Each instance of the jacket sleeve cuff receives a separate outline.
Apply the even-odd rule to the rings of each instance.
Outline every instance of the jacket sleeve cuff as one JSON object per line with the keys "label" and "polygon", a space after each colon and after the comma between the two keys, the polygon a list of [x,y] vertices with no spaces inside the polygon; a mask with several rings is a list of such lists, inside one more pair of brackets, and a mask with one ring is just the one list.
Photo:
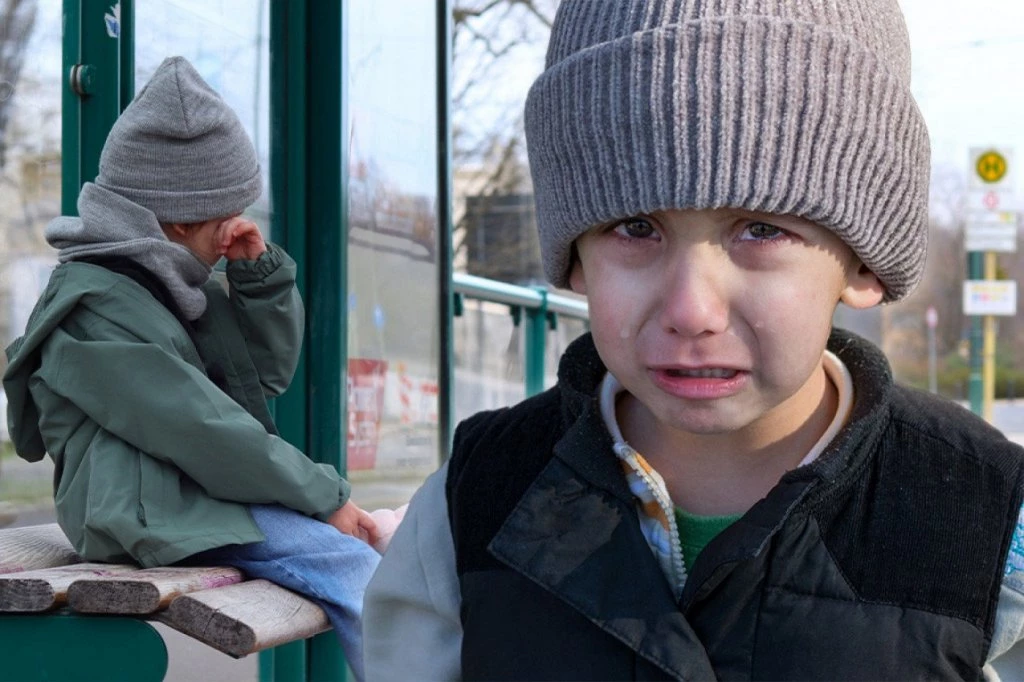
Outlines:
{"label": "jacket sleeve cuff", "polygon": [[349,501],[351,488],[349,483],[344,479],[339,479],[339,491],[337,504],[329,509],[316,513],[312,517],[320,521],[326,522],[331,515],[343,506]]}
{"label": "jacket sleeve cuff", "polygon": [[237,260],[228,262],[226,270],[230,282],[242,284],[261,281],[282,267],[285,260],[285,252],[277,245],[267,242],[267,250],[255,260]]}

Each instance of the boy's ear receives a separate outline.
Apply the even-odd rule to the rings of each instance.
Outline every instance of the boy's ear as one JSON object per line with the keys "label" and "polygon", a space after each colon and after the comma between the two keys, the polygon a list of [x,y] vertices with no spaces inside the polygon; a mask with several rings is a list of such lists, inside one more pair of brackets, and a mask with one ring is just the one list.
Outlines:
{"label": "boy's ear", "polygon": [[859,309],[869,308],[880,303],[884,296],[884,287],[874,272],[862,263],[857,263],[847,278],[847,285],[843,290],[839,300],[852,308]]}
{"label": "boy's ear", "polygon": [[586,284],[582,266],[575,244],[573,244],[570,256],[570,265],[569,282],[571,290],[580,295],[586,295]]}
{"label": "boy's ear", "polygon": [[173,234],[180,237],[184,237],[188,232],[189,225],[179,223],[160,223],[161,226],[166,233]]}

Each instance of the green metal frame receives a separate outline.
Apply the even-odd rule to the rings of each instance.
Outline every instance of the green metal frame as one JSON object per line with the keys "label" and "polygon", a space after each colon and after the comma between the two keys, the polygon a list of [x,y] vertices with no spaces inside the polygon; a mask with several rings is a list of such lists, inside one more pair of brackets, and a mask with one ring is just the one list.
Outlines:
{"label": "green metal frame", "polygon": [[[102,148],[109,130],[134,93],[134,0],[120,0],[121,23],[119,37],[115,38],[108,35],[104,18],[112,3],[108,0],[63,0],[64,22],[62,60],[62,191],[61,207],[63,215],[77,215],[77,198],[82,185],[96,177]],[[71,89],[71,75],[77,66],[81,93]]]}
{"label": "green metal frame", "polygon": [[[333,465],[344,475],[347,471],[346,452],[348,296],[347,255],[348,216],[347,109],[343,103],[346,97],[347,65],[345,3],[334,0],[311,0],[307,38],[309,76],[306,100],[311,114],[308,118],[308,216],[309,314],[308,346],[310,358],[307,394],[310,398],[308,454],[316,461]],[[308,643],[309,681],[344,680],[347,676],[347,668],[342,650],[333,631],[313,637]]]}
{"label": "green metal frame", "polygon": [[545,361],[545,349],[549,319],[556,319],[549,316],[548,307],[548,292],[544,289],[538,287],[534,289],[540,294],[540,305],[527,309],[525,333],[526,345],[524,375],[526,396],[532,396],[544,390]]}
{"label": "green metal frame", "polygon": [[585,320],[589,319],[587,303],[558,294],[552,293],[541,287],[523,287],[461,273],[452,275],[452,282],[455,299],[458,303],[455,314],[462,315],[461,299],[465,297],[507,305],[517,327],[522,321],[525,313],[524,383],[526,396],[532,396],[544,390],[547,332],[556,328],[559,316]]}
{"label": "green metal frame", "polygon": [[[295,260],[300,274],[297,285],[303,300],[307,300],[306,186],[306,70],[304,49],[307,18],[307,2],[271,2],[270,29],[270,80],[271,152],[270,170],[273,212],[271,224],[271,239],[285,248]],[[308,373],[308,357],[303,349],[290,389],[274,401],[275,422],[282,437],[303,451],[307,451]],[[308,679],[306,643],[302,640],[259,653],[259,682],[300,682]]]}
{"label": "green metal frame", "polygon": [[32,680],[58,680],[62,682],[160,682],[166,674],[168,665],[167,649],[161,636],[148,622],[133,618],[82,616],[58,613],[43,615],[0,615],[0,637],[5,653],[0,669],[0,682]]}
{"label": "green metal frame", "polygon": [[[329,463],[345,474],[345,429],[347,358],[347,265],[347,186],[345,96],[344,4],[333,0],[279,0],[271,3],[270,63],[272,140],[271,160],[272,216],[271,235],[296,260],[299,271],[299,289],[307,308],[306,344],[291,389],[275,401],[275,418],[282,436],[319,462]],[[347,676],[347,665],[334,633],[324,633],[304,642],[297,642],[260,654],[260,680],[340,680]]]}

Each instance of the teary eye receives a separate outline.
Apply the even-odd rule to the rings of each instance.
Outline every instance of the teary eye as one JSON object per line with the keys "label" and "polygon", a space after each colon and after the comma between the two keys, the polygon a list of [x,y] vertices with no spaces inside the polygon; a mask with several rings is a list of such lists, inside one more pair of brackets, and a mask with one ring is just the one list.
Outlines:
{"label": "teary eye", "polygon": [[759,222],[754,222],[747,225],[743,230],[740,236],[740,240],[769,241],[778,239],[786,235],[785,231],[778,227],[767,223]]}
{"label": "teary eye", "polygon": [[637,217],[624,220],[614,227],[614,231],[621,236],[633,239],[647,239],[657,234],[655,228],[648,219]]}

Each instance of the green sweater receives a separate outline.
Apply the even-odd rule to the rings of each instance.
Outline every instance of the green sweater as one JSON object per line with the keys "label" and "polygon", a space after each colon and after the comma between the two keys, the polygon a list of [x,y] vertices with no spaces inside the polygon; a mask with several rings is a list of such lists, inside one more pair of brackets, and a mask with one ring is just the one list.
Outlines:
{"label": "green sweater", "polygon": [[675,514],[682,550],[684,561],[687,571],[690,571],[696,558],[707,544],[715,537],[743,515],[713,516],[703,516],[691,514],[676,506]]}

